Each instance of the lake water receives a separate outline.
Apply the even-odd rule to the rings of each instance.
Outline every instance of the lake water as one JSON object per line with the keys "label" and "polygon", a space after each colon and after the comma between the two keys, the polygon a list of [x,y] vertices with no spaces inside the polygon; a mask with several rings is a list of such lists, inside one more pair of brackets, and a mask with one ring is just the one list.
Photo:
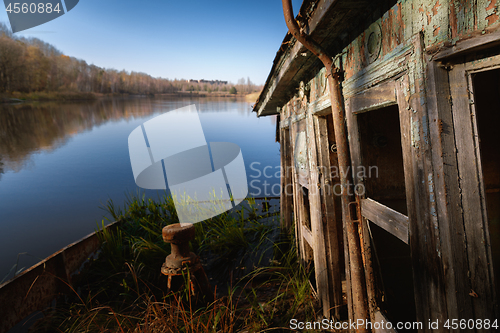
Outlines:
{"label": "lake water", "polygon": [[[15,105],[0,105],[0,281],[13,277],[12,267],[27,268],[61,248],[94,231],[107,213],[101,207],[110,199],[122,206],[127,194],[140,190],[134,182],[128,150],[128,137],[131,131],[146,121],[163,113],[193,104],[197,107],[207,142],[233,142],[240,146],[246,166],[250,197],[279,196],[279,144],[275,142],[276,121],[274,117],[257,118],[249,103],[235,98],[138,98],[116,99],[77,103],[46,102],[42,103],[26,103]],[[146,196],[155,198],[165,191],[146,190]]]}

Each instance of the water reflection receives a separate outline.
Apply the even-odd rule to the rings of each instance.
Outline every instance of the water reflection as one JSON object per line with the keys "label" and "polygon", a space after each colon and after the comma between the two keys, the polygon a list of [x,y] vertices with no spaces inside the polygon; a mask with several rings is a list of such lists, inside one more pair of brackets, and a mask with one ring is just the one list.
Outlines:
{"label": "water reflection", "polygon": [[[126,194],[137,191],[131,169],[128,153],[128,136],[132,130],[150,118],[162,113],[195,103],[200,113],[200,119],[208,142],[233,142],[241,147],[250,181],[258,172],[250,168],[251,163],[258,161],[261,169],[268,165],[275,167],[279,165],[279,147],[275,140],[275,121],[271,118],[258,118],[251,111],[250,105],[242,100],[225,98],[166,99],[150,98],[125,98],[84,102],[65,102],[26,103],[15,105],[0,105],[0,229],[0,282],[16,262],[19,253],[28,253],[20,256],[18,268],[28,267],[66,245],[95,230],[97,221],[101,221],[104,213],[100,206],[111,198],[116,203],[122,206]],[[255,184],[277,183],[280,179],[263,179]],[[146,196],[157,197],[158,191],[148,191]]]}
{"label": "water reflection", "polygon": [[168,99],[135,98],[131,99],[117,99],[78,103],[73,102],[69,103],[52,102],[38,103],[23,103],[15,105],[0,104],[0,175],[9,170],[17,172],[30,164],[30,156],[34,153],[42,150],[49,151],[56,149],[67,143],[70,138],[79,133],[90,130],[95,127],[111,121],[128,120],[132,118],[142,117],[175,109],[193,103],[200,104],[198,112],[228,112],[228,109],[241,115],[247,115],[249,111],[248,104],[236,98]]}

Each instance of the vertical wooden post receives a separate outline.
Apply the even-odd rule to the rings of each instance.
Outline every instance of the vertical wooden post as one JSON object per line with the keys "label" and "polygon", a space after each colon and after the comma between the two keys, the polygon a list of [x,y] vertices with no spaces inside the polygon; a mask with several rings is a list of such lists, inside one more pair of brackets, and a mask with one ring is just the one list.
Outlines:
{"label": "vertical wooden post", "polygon": [[[280,137],[281,165],[281,198],[280,203],[281,225],[284,230],[289,231],[292,225],[293,210],[292,195],[291,191],[293,186],[291,176],[290,135],[288,128],[283,128],[279,129]],[[281,127],[280,124],[277,125]]]}
{"label": "vertical wooden post", "polygon": [[[363,249],[363,261],[366,277],[366,284],[368,303],[370,314],[370,318],[372,322],[376,322],[375,313],[379,306],[376,298],[375,279],[373,270],[370,234],[369,235],[368,225],[369,221],[360,215],[361,222],[358,227],[358,231],[361,239],[360,244]],[[350,135],[349,143],[353,170],[357,170],[358,166],[363,166],[361,155],[360,136],[358,125],[349,103],[347,100],[346,105],[346,116],[347,124]],[[364,180],[358,178],[354,171],[353,173],[353,180],[355,185],[365,185]],[[358,201],[365,198],[364,192],[361,196],[358,192],[356,195]]]}
{"label": "vertical wooden post", "polygon": [[[369,317],[369,312],[366,293],[366,285],[358,230],[350,216],[349,211],[349,206],[352,201],[352,195],[349,195],[349,190],[352,185],[352,178],[350,158],[347,135],[345,124],[345,114],[339,80],[339,70],[334,66],[333,58],[329,56],[325,49],[313,40],[310,37],[305,31],[300,29],[293,15],[293,11],[291,0],[282,0],[285,20],[290,32],[296,39],[321,60],[325,67],[328,81],[334,127],[337,143],[339,167],[341,169],[342,205],[342,214],[347,236],[347,243],[349,254],[350,277],[353,307],[354,320],[367,320]],[[367,327],[358,328],[358,332],[368,332]]]}
{"label": "vertical wooden post", "polygon": [[317,289],[321,302],[323,310],[323,314],[326,318],[330,318],[330,308],[331,304],[330,300],[328,270],[326,248],[324,230],[323,228],[320,189],[321,187],[319,178],[318,167],[318,161],[316,145],[316,133],[314,127],[313,117],[310,112],[306,112],[307,135],[309,170],[309,195],[310,211],[311,229],[313,237],[313,252],[315,268],[315,273]]}
{"label": "vertical wooden post", "polygon": [[330,150],[328,136],[327,120],[323,117],[313,117],[315,127],[318,157],[318,165],[320,172],[321,194],[323,214],[323,227],[325,238],[329,276],[330,294],[331,302],[334,307],[334,317],[340,320],[340,307],[343,303],[342,294],[341,257],[340,247],[338,235],[337,221],[341,221],[341,217],[335,215],[335,206],[333,186],[333,180],[331,176]]}
{"label": "vertical wooden post", "polygon": [[291,144],[291,149],[290,154],[292,159],[291,164],[292,168],[292,178],[293,198],[293,202],[295,222],[296,246],[297,250],[302,263],[305,264],[309,259],[309,255],[303,240],[302,239],[302,231],[301,226],[304,220],[305,213],[303,207],[303,196],[301,186],[298,181],[298,177],[297,172],[295,165],[295,157],[296,146],[295,148],[297,134],[296,125],[291,123],[290,122]]}
{"label": "vertical wooden post", "polygon": [[495,294],[491,261],[487,215],[483,207],[484,199],[481,198],[482,187],[481,189],[482,177],[479,165],[480,154],[477,139],[477,128],[475,128],[475,108],[471,101],[474,95],[469,95],[473,90],[471,82],[467,82],[467,77],[464,64],[455,66],[450,72],[450,87],[452,98],[452,110],[456,149],[460,189],[460,199],[463,212],[463,225],[466,237],[464,244],[467,250],[469,287],[478,297],[473,297],[472,302],[476,318],[490,318],[495,317]]}
{"label": "vertical wooden post", "polygon": [[[453,128],[453,119],[450,101],[450,90],[448,74],[447,70],[438,66],[436,62],[427,62],[427,69],[427,106],[429,117],[429,124],[435,180],[437,212],[439,217],[440,233],[442,248],[442,264],[448,268],[444,270],[444,275],[448,309],[447,318],[474,318],[472,299],[468,294],[471,290],[468,282],[467,247],[462,236],[465,232],[462,220],[462,210],[460,206],[460,196],[459,175],[457,161],[457,156],[455,152],[455,132]],[[459,82],[459,78],[455,78]]]}
{"label": "vertical wooden post", "polygon": [[[407,204],[409,221],[409,243],[411,252],[417,320],[422,322],[435,321],[442,323],[447,319],[446,289],[441,258],[442,252],[438,219],[435,208],[435,188],[434,184],[430,142],[428,135],[428,124],[423,56],[423,42],[420,35],[416,35],[413,39],[416,67],[400,80],[397,86],[397,101],[399,106]],[[424,325],[423,331],[431,331],[428,325]]]}

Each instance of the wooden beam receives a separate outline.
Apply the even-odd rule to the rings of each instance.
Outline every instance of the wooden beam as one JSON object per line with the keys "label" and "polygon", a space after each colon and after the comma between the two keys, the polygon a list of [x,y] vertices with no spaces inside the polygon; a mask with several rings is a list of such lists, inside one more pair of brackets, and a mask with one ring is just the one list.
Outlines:
{"label": "wooden beam", "polygon": [[400,213],[369,198],[361,200],[361,213],[364,217],[377,225],[401,240],[408,245],[408,217]]}
{"label": "wooden beam", "polygon": [[[375,283],[375,279],[372,262],[372,247],[370,239],[367,220],[362,217],[362,222],[358,227],[361,238],[361,245],[363,248],[363,259],[365,271],[367,295],[371,321],[375,322],[375,312],[377,308],[379,308]],[[356,114],[352,112],[351,104],[351,100],[350,98],[346,100],[346,117],[347,125],[350,137],[349,143],[353,170],[357,170],[362,164],[360,136]],[[353,172],[353,180],[354,184],[364,186],[365,179],[359,178],[356,172]],[[358,195],[357,199],[364,199],[364,194],[362,195]]]}
{"label": "wooden beam", "polygon": [[395,48],[382,59],[371,64],[362,69],[348,79],[344,81],[342,85],[345,98],[349,98],[354,95],[387,80],[394,80],[394,78],[407,70],[407,57],[414,52],[413,44],[405,44],[403,43]]}
{"label": "wooden beam", "polygon": [[[411,256],[417,321],[427,322],[429,320],[443,322],[448,320],[445,281],[443,274],[442,247],[439,231],[439,217],[436,213],[435,192],[432,159],[432,150],[428,134],[428,119],[426,99],[426,80],[425,73],[418,68],[425,68],[423,49],[423,34],[417,34],[411,40],[414,46],[413,64],[409,69],[408,74],[398,80],[397,91],[402,142],[407,207],[409,220],[409,243]],[[429,332],[432,330],[424,325],[423,332]]]}
{"label": "wooden beam", "polygon": [[313,237],[311,230],[310,230],[306,227],[308,226],[302,225],[300,226],[301,230],[302,239],[303,239],[308,243],[311,248],[313,248],[314,244]]}
{"label": "wooden beam", "polygon": [[470,290],[470,285],[468,277],[467,248],[463,235],[465,234],[463,222],[461,203],[461,194],[455,142],[455,133],[451,108],[449,79],[447,70],[443,68],[435,61],[427,61],[427,100],[429,119],[429,130],[432,147],[432,153],[436,193],[435,197],[439,224],[442,249],[441,253],[443,264],[448,268],[443,272],[446,283],[447,304],[448,318],[473,318],[474,314],[472,305],[473,299],[469,294]]}
{"label": "wooden beam", "polygon": [[376,324],[377,323],[379,323],[378,327],[380,327],[378,329],[374,327],[372,331],[374,333],[397,333],[397,331],[392,328],[387,328],[387,324],[389,321],[380,310],[377,311],[375,311],[375,315],[374,315]]}
{"label": "wooden beam", "polygon": [[373,87],[351,97],[350,100],[350,104],[351,112],[357,113],[364,112],[388,106],[397,104],[396,98],[395,85],[395,81],[390,81]]}
{"label": "wooden beam", "polygon": [[[311,68],[318,65],[319,62],[315,56],[310,52],[303,45],[287,35],[284,40],[274,60],[273,67],[262,92],[254,108],[259,117],[262,116],[277,114],[277,108],[285,104],[291,87],[297,86],[300,81],[311,72]],[[356,22],[361,19],[361,15],[367,15],[370,11],[365,10],[373,4],[369,1],[356,1],[354,5],[351,0],[321,0],[316,3],[315,9],[312,14],[307,23],[307,33],[318,43],[327,48],[334,47],[338,36]],[[364,9],[360,12],[360,8]]]}
{"label": "wooden beam", "polygon": [[295,237],[297,252],[302,264],[304,264],[308,260],[307,256],[306,249],[302,241],[302,229],[301,227],[303,223],[303,209],[302,191],[298,182],[297,172],[295,166],[294,156],[295,152],[295,147],[297,132],[297,127],[295,124],[290,126],[291,135],[290,140],[290,144],[291,148],[290,153],[292,160],[291,167],[292,165],[292,178],[293,198],[293,202],[295,225]]}
{"label": "wooden beam", "polygon": [[475,117],[475,111],[471,101],[473,88],[471,82],[467,82],[467,75],[463,64],[458,64],[449,74],[450,88],[452,100],[452,110],[455,135],[456,153],[460,178],[461,197],[463,212],[463,221],[466,239],[470,277],[470,287],[479,297],[473,299],[474,314],[482,318],[487,318],[495,316],[493,281],[492,265],[489,259],[489,244],[487,244],[488,223],[483,208],[484,202],[480,195],[481,191],[482,171],[478,165],[479,159],[478,143],[475,138],[478,134],[473,117]]}
{"label": "wooden beam", "polygon": [[472,37],[467,36],[467,38],[462,40],[457,41],[455,44],[447,47],[443,47],[443,48],[436,52],[433,48],[428,50],[427,52],[433,54],[432,59],[435,61],[443,61],[449,58],[456,57],[470,52],[474,52],[483,49],[495,46],[500,44],[500,30],[482,35],[477,34]]}
{"label": "wooden beam", "polygon": [[343,303],[342,294],[341,253],[339,241],[339,234],[341,230],[338,226],[342,223],[341,217],[335,215],[335,196],[333,192],[333,179],[331,175],[330,153],[329,144],[327,119],[324,117],[313,117],[315,126],[318,156],[318,166],[320,170],[320,179],[323,219],[323,226],[325,237],[326,251],[328,256],[327,260],[329,275],[329,281],[331,298],[334,306],[334,314],[335,318],[340,319],[340,307]]}
{"label": "wooden beam", "polygon": [[[0,332],[5,333],[29,315],[36,311],[42,311],[61,293],[72,294],[70,287],[76,287],[78,278],[77,274],[82,269],[82,265],[99,249],[101,244],[98,236],[95,232],[63,248],[35,265],[24,271],[12,279],[0,285]],[[116,221],[103,228],[114,231],[122,221]]]}
{"label": "wooden beam", "polygon": [[313,115],[308,113],[306,118],[309,168],[309,197],[310,213],[311,229],[314,243],[312,247],[314,259],[317,290],[320,297],[323,310],[323,314],[326,318],[330,318],[330,308],[332,305],[329,292],[329,284],[327,258],[325,242],[325,238],[322,220],[322,215],[320,189],[318,186],[319,182],[318,163],[316,141],[316,133],[314,129]]}
{"label": "wooden beam", "polygon": [[283,230],[290,231],[293,221],[293,188],[291,159],[290,150],[291,152],[290,141],[290,132],[288,128],[279,129],[280,135],[281,170],[281,196],[280,201],[281,223]]}

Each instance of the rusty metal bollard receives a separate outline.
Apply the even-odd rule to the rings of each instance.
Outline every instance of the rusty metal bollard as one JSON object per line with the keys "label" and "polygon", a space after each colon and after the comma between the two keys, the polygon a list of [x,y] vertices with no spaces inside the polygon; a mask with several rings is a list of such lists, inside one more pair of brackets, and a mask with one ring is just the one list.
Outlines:
{"label": "rusty metal bollard", "polygon": [[194,239],[195,233],[194,224],[184,225],[177,223],[163,227],[162,233],[163,239],[166,243],[171,243],[171,254],[167,256],[165,261],[162,266],[161,272],[168,277],[167,287],[168,291],[178,292],[184,286],[186,276],[188,277],[189,289],[192,295],[197,300],[203,298],[208,302],[213,301],[213,296],[209,282],[198,256],[189,250],[189,241]]}

